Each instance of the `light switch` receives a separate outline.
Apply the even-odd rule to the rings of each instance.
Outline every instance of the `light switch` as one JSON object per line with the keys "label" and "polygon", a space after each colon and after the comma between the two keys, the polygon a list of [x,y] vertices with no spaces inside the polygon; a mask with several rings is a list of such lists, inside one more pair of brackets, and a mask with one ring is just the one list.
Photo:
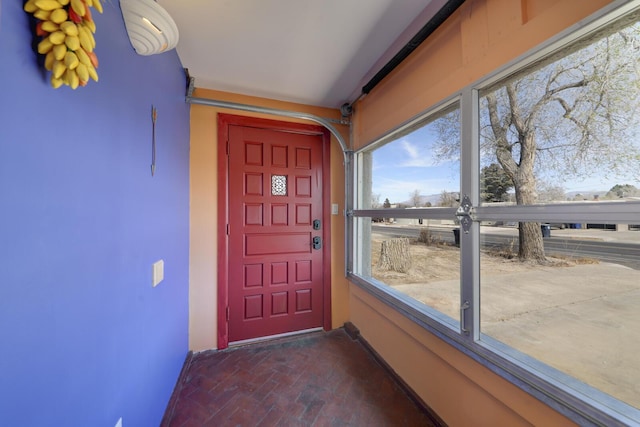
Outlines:
{"label": "light switch", "polygon": [[163,260],[159,260],[153,264],[153,270],[152,276],[153,284],[152,282],[153,287],[157,286],[164,278],[164,262]]}
{"label": "light switch", "polygon": [[334,215],[338,215],[339,211],[339,207],[338,204],[332,204],[331,210],[331,214]]}

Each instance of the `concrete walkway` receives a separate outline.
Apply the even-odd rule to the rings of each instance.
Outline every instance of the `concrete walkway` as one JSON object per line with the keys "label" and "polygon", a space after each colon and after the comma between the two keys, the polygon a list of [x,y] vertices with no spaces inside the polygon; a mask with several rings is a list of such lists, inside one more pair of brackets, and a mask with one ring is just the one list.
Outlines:
{"label": "concrete walkway", "polygon": [[[636,407],[640,408],[640,300],[640,271],[614,264],[602,263],[569,267],[536,267],[528,271],[498,275],[484,274],[481,278],[481,329],[483,333]],[[455,319],[459,318],[459,283],[456,279],[434,283],[398,285],[393,287]],[[558,232],[574,234],[577,230],[564,230]],[[610,234],[619,233],[596,230],[596,233]]]}

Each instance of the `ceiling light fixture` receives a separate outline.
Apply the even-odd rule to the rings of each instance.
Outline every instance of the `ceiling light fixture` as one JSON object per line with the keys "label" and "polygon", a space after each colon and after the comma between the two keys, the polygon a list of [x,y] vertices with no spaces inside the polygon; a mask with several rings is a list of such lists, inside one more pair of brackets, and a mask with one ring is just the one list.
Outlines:
{"label": "ceiling light fixture", "polygon": [[167,11],[156,2],[152,0],[120,0],[121,9],[128,35],[132,45],[138,54],[146,56],[161,53],[175,48],[178,42],[179,34],[177,26]]}

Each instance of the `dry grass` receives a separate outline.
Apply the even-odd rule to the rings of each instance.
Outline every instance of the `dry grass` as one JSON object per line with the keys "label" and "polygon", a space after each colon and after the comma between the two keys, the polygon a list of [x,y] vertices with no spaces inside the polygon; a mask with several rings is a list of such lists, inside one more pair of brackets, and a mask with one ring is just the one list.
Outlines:
{"label": "dry grass", "polygon": [[424,228],[420,229],[419,237],[411,243],[422,243],[428,246],[447,246],[451,244],[443,241],[436,235],[432,233],[428,227]]}
{"label": "dry grass", "polygon": [[[381,235],[372,234],[372,270],[374,278],[393,286],[397,285],[417,283],[429,283],[460,278],[460,249],[449,242],[440,240],[424,229],[419,238],[410,240],[410,252],[412,259],[411,268],[405,273],[381,270],[378,266],[382,242],[386,238]],[[481,269],[494,275],[530,271],[539,267],[539,265],[519,261],[517,255],[516,241],[514,240],[507,245],[495,248],[491,248],[481,252]],[[548,256],[548,263],[544,266],[559,267],[568,267],[576,265],[596,264],[600,261],[589,258],[576,258],[565,255],[552,254]]]}
{"label": "dry grass", "polygon": [[582,265],[599,264],[600,260],[592,258],[584,257],[574,257],[569,255],[559,254],[550,254],[550,258],[551,257],[559,262],[565,262],[569,266],[578,265]]}
{"label": "dry grass", "polygon": [[[562,266],[586,265],[591,264],[597,264],[601,261],[593,258],[581,257],[575,257],[570,255],[553,253],[547,253],[548,263],[544,265],[563,267]],[[501,246],[487,249],[483,252],[493,257],[502,258],[509,260],[518,260],[517,239],[511,239],[508,244]]]}

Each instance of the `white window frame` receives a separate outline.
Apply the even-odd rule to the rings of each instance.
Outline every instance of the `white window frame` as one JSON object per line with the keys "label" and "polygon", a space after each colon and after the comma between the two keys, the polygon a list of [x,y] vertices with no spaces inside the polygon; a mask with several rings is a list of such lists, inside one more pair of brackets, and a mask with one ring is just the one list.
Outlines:
{"label": "white window frame", "polygon": [[[559,34],[532,51],[518,58],[486,77],[468,86],[444,101],[356,151],[353,157],[352,179],[354,191],[351,231],[348,242],[351,263],[347,268],[350,280],[457,349],[581,425],[640,425],[640,410],[610,396],[481,333],[480,328],[480,223],[486,221],[522,222],[579,222],[633,224],[638,222],[640,203],[633,202],[621,203],[611,202],[526,206],[481,206],[479,202],[480,171],[479,146],[479,92],[499,82],[515,72],[524,69],[531,64],[560,50],[572,42],[605,26],[617,18],[640,8],[640,1],[619,0]],[[469,301],[469,308],[461,311],[460,322],[452,322],[450,318],[371,278],[362,262],[369,247],[363,233],[367,218],[380,217],[435,219],[455,219],[456,208],[430,208],[417,210],[375,209],[360,209],[362,198],[361,190],[368,170],[364,161],[368,152],[386,142],[395,140],[398,134],[459,101],[461,128],[460,188],[461,196],[467,195],[474,207],[474,220],[468,233],[461,233],[460,304]]]}

